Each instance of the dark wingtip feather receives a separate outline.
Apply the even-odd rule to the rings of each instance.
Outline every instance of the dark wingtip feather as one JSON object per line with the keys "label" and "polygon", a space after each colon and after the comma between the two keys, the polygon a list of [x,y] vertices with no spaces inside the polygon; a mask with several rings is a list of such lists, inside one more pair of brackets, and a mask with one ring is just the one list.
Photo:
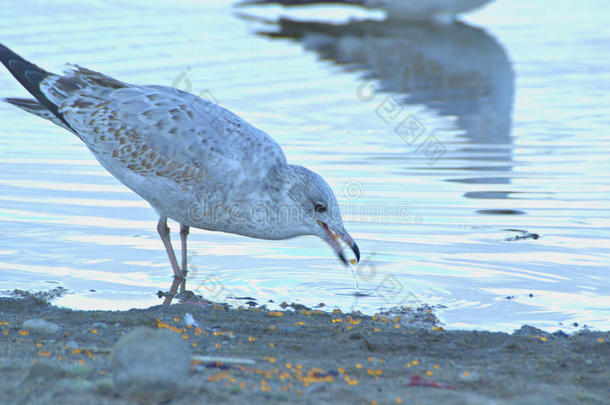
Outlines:
{"label": "dark wingtip feather", "polygon": [[37,100],[24,98],[8,97],[7,97],[5,98],[0,99],[1,100],[10,104],[23,107],[36,108],[46,108],[40,104]]}
{"label": "dark wingtip feather", "polygon": [[[26,60],[2,44],[0,44],[0,60],[9,71],[27,90],[31,92],[34,90],[40,92],[39,88],[37,86],[43,79],[51,74]],[[36,85],[36,88],[31,88]]]}
{"label": "dark wingtip feather", "polygon": [[1,43],[0,45],[0,61],[19,82],[23,86],[44,106],[66,125],[70,127],[58,110],[58,107],[49,100],[41,91],[39,83],[52,74],[26,60]]}

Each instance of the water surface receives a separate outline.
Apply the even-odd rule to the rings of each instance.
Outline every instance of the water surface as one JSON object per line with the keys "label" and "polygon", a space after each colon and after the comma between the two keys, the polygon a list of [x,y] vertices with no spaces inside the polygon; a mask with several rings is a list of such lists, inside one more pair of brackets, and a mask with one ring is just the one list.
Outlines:
{"label": "water surface", "polygon": [[[396,305],[440,304],[439,315],[448,327],[510,330],[526,322],[545,329],[571,328],[574,322],[602,329],[610,329],[610,291],[608,233],[610,226],[609,141],[610,33],[606,3],[499,1],[449,27],[383,21],[383,15],[335,8],[289,12],[275,7],[234,10],[229,4],[195,1],[166,2],[158,0],[125,5],[114,1],[17,3],[0,11],[0,35],[4,43],[46,69],[60,71],[65,62],[73,62],[134,83],[172,85],[215,100],[275,137],[292,163],[305,165],[322,175],[334,189],[342,205],[347,228],[358,241],[364,259],[356,271],[367,297],[353,297],[353,279],[323,242],[311,236],[274,242],[196,230],[190,235],[192,286],[212,299],[249,295],[262,303],[290,301],[371,312]],[[78,139],[60,128],[6,104],[0,104],[0,289],[46,289],[60,285],[72,291],[57,303],[76,308],[132,308],[156,304],[155,292],[169,287],[172,272],[155,229],[155,211],[103,169]],[[25,92],[4,69],[0,79],[1,96],[25,96]]]}

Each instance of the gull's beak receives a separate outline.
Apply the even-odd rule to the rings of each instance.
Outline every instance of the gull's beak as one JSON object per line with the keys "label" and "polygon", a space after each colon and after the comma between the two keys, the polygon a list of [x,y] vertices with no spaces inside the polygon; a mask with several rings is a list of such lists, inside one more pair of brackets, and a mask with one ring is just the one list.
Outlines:
{"label": "gull's beak", "polygon": [[339,242],[339,238],[345,242],[352,250],[356,257],[356,262],[359,262],[360,258],[360,254],[358,246],[348,233],[347,233],[343,227],[339,230],[334,230],[329,227],[325,222],[317,220],[318,224],[324,229],[325,233],[325,237],[323,238],[333,249],[338,258],[346,265],[348,265],[348,262],[344,254],[342,246]]}

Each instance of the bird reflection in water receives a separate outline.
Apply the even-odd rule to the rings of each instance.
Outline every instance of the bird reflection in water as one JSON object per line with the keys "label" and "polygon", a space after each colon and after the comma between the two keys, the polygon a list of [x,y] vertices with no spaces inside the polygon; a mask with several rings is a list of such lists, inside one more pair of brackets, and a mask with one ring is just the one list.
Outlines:
{"label": "bird reflection in water", "polygon": [[[300,42],[305,49],[316,52],[321,59],[330,61],[346,70],[362,72],[361,76],[373,83],[376,91],[384,91],[395,95],[395,99],[405,106],[425,108],[449,123],[453,132],[443,137],[443,129],[436,132],[441,141],[452,140],[449,154],[453,161],[469,162],[451,169],[461,175],[446,180],[452,182],[487,185],[510,184],[514,164],[512,155],[514,146],[511,134],[514,91],[514,72],[506,52],[500,43],[483,29],[460,22],[441,24],[420,21],[378,20],[365,20],[336,23],[299,21],[282,17],[278,21],[262,21],[272,28],[260,30],[259,34],[270,38],[291,39]],[[464,198],[510,198],[511,190],[503,192],[480,190],[476,193],[465,193]],[[481,209],[480,214],[489,213]]]}

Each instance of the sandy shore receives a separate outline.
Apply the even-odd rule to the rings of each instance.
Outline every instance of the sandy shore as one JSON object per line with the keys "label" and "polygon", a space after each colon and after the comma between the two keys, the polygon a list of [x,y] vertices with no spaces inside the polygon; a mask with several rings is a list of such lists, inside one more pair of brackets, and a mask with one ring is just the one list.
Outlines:
{"label": "sandy shore", "polygon": [[[477,331],[448,331],[436,326],[434,317],[427,309],[372,316],[334,312],[288,305],[283,312],[258,308],[231,309],[226,306],[202,301],[130,311],[75,311],[56,307],[34,296],[17,298],[0,298],[0,403],[83,404],[118,404],[137,403],[113,386],[112,349],[122,336],[141,326],[175,333],[192,354],[186,380],[164,403],[188,404],[199,403],[255,403],[424,404],[545,404],[610,404],[610,333],[584,331],[568,335],[560,332],[551,334],[526,326],[512,334]],[[50,323],[29,330],[24,326],[36,324],[32,319]],[[186,313],[191,314],[197,325],[184,323]],[[220,362],[215,357],[231,358]]]}

